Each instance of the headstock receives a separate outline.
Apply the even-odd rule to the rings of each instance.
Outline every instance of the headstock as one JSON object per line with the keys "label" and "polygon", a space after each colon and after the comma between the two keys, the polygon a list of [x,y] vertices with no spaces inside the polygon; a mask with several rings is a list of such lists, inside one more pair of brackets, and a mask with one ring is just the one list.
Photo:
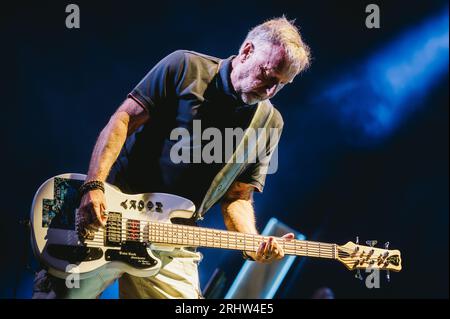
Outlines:
{"label": "headstock", "polygon": [[[358,236],[356,242],[357,243],[349,242],[342,246],[337,246],[337,259],[345,265],[350,270],[358,270],[357,278],[362,279],[359,272],[360,269],[377,269],[381,270],[394,271],[399,272],[402,268],[401,261],[401,254],[399,250],[389,250],[388,247],[389,243],[386,243],[384,248],[380,248],[374,247],[378,241],[366,241],[367,246],[359,245]],[[389,273],[388,275],[388,281],[389,279]]]}

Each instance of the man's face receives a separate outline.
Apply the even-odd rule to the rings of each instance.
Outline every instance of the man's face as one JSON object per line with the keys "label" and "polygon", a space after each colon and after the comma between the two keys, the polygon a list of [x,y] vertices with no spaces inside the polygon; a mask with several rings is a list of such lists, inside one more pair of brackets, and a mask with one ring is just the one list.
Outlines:
{"label": "man's face", "polygon": [[282,46],[274,45],[268,45],[254,50],[253,43],[247,42],[242,51],[233,61],[233,68],[231,74],[231,80],[234,88],[244,102],[250,105],[255,104],[263,100],[271,98],[286,84],[292,81],[295,75],[288,74],[288,63],[285,58],[285,52]]}

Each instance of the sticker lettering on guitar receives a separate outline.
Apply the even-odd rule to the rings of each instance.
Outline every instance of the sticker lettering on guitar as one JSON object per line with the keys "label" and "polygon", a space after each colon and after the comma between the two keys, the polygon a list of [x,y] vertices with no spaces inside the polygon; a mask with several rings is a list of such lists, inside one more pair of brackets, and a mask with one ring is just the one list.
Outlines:
{"label": "sticker lettering on guitar", "polygon": [[75,218],[76,220],[75,211],[79,204],[79,197],[78,190],[84,181],[61,178],[54,178],[54,199],[43,199],[43,216],[42,227],[56,228],[70,230],[75,230]]}

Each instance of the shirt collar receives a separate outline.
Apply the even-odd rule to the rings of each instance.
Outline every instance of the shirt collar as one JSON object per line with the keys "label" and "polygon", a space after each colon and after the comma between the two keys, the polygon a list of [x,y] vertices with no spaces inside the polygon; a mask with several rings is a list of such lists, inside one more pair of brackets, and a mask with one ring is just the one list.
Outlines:
{"label": "shirt collar", "polygon": [[219,70],[218,83],[218,87],[223,93],[231,98],[234,102],[236,106],[244,106],[246,105],[242,100],[234,89],[231,80],[232,60],[235,56],[234,54],[228,58],[221,60]]}

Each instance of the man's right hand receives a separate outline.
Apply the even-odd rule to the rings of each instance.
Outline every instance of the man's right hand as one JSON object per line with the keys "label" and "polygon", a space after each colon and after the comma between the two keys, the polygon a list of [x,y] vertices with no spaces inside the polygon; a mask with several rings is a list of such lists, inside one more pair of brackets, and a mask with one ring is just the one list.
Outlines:
{"label": "man's right hand", "polygon": [[96,189],[85,193],[81,200],[78,213],[83,220],[83,226],[86,227],[90,226],[96,229],[100,227],[105,227],[107,219],[107,217],[104,213],[107,209],[105,196],[102,190]]}
{"label": "man's right hand", "polygon": [[[94,180],[105,181],[114,162],[118,157],[127,137],[133,133],[139,127],[149,121],[149,114],[146,108],[137,102],[132,98],[127,98],[113,115],[107,125],[100,133],[93,151],[87,175],[86,182]],[[107,210],[105,196],[101,190],[97,189],[88,192],[83,195],[81,199],[77,219],[77,227],[81,226],[80,231],[84,234],[84,230],[88,230],[92,236],[92,231],[102,227],[106,226],[107,215],[101,215]]]}

